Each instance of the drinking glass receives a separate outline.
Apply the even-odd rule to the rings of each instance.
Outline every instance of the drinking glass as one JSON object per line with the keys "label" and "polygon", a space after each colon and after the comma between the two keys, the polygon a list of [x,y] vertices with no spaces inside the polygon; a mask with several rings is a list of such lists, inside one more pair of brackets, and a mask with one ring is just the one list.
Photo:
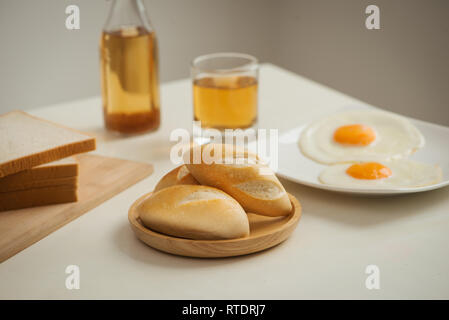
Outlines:
{"label": "drinking glass", "polygon": [[201,129],[217,129],[221,131],[228,129],[242,129],[238,131],[252,129],[254,133],[257,125],[258,93],[258,75],[259,67],[257,59],[251,55],[240,53],[215,53],[196,57],[192,63],[191,70],[193,85],[193,101],[194,121],[200,121]]}

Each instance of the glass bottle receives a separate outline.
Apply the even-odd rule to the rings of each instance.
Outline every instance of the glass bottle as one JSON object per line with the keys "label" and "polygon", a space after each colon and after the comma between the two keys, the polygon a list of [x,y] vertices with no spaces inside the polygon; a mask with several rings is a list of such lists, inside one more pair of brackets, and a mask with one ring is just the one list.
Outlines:
{"label": "glass bottle", "polygon": [[144,6],[141,0],[112,0],[108,17],[102,33],[100,47],[102,92],[105,127],[109,130],[125,133],[138,133],[156,130],[160,123],[160,111],[158,65],[158,52],[156,36],[153,28],[146,14]]}

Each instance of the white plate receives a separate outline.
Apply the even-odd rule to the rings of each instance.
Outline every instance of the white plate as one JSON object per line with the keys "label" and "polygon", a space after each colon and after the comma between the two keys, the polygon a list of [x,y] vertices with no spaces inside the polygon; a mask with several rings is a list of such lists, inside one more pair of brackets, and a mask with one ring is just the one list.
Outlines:
{"label": "white plate", "polygon": [[[411,159],[430,164],[437,164],[442,168],[443,174],[443,178],[441,182],[437,184],[422,187],[404,188],[389,188],[375,189],[343,187],[339,187],[323,184],[318,179],[319,175],[327,166],[316,162],[304,156],[298,146],[298,140],[302,131],[308,124],[304,124],[288,131],[279,137],[279,150],[277,175],[286,179],[305,185],[321,189],[339,192],[360,194],[381,195],[388,195],[421,192],[436,189],[449,185],[449,128],[442,126],[414,119],[408,118],[422,133],[426,140],[425,146],[413,154],[410,158]],[[352,109],[365,109],[368,107],[362,106],[353,106],[339,109],[335,112]],[[254,150],[254,145],[249,148]]]}

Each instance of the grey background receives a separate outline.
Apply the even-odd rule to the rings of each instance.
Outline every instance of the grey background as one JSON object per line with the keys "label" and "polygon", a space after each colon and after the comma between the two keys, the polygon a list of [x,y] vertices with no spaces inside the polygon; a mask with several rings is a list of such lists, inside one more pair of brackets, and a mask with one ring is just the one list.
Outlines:
{"label": "grey background", "polygon": [[[143,0],[159,38],[162,82],[189,77],[189,62],[197,55],[219,51],[238,51],[253,54],[263,62],[270,62],[380,107],[417,118],[442,124],[449,125],[449,0],[378,0],[372,1],[352,0]],[[26,109],[100,94],[99,62],[98,47],[101,30],[106,19],[108,4],[103,0],[0,0],[0,112],[16,109]],[[70,4],[79,5],[81,13],[81,29],[70,31],[65,28],[65,7]],[[373,3],[380,7],[381,30],[367,30],[365,26],[365,7]]]}

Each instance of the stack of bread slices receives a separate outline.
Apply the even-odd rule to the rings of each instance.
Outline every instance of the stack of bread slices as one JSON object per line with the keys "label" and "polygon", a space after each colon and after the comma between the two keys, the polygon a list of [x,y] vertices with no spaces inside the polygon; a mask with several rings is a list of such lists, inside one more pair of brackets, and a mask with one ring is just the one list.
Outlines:
{"label": "stack of bread slices", "polygon": [[78,195],[78,186],[79,166],[76,159],[73,155],[93,150],[96,146],[95,139],[87,134],[35,117],[21,111],[13,111],[0,116],[0,211],[44,205],[77,201]]}
{"label": "stack of bread slices", "polygon": [[194,146],[184,153],[184,164],[167,173],[157,184],[153,193],[143,200],[137,208],[138,214],[142,223],[148,228],[158,232],[177,237],[199,240],[212,240],[240,238],[249,236],[250,231],[247,213],[275,217],[290,215],[293,209],[290,199],[285,189],[270,168],[256,155],[234,146],[223,144],[208,144],[200,146]]}

